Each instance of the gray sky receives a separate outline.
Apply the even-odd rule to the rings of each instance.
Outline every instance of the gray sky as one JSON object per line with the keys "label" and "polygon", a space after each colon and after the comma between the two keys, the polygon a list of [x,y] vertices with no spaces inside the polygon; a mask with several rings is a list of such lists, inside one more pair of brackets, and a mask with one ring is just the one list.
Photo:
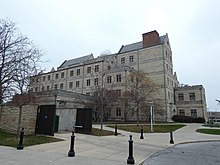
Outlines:
{"label": "gray sky", "polygon": [[208,106],[208,110],[215,110],[220,111],[220,104],[218,107],[215,99],[220,99],[220,87],[219,82],[220,78],[217,71],[220,71],[220,1],[216,0],[120,0],[26,0],[0,0],[1,9],[0,10],[0,18],[4,19],[8,18],[18,23],[18,27],[22,33],[26,35],[45,52],[43,60],[48,62],[42,67],[49,71],[53,67],[58,67],[63,61],[92,53],[95,57],[99,56],[102,51],[108,49],[113,53],[117,53],[123,43],[124,45],[140,41],[142,40],[142,33],[155,30],[161,35],[168,33],[172,50],[173,56],[174,71],[176,71],[180,83],[192,85],[202,84],[205,87]]}

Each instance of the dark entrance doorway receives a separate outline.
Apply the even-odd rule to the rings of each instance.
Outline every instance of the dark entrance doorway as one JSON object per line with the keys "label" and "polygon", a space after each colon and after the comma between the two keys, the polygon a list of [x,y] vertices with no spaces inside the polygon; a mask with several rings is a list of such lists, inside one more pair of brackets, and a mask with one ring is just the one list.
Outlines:
{"label": "dark entrance doorway", "polygon": [[81,128],[76,128],[76,132],[81,133],[91,133],[92,129],[92,109],[90,108],[79,108],[78,110],[77,108],[76,122],[76,126],[84,126]]}
{"label": "dark entrance doorway", "polygon": [[37,116],[36,129],[36,134],[41,134],[54,136],[54,129],[56,110],[56,106],[54,105],[40,105],[38,108]]}

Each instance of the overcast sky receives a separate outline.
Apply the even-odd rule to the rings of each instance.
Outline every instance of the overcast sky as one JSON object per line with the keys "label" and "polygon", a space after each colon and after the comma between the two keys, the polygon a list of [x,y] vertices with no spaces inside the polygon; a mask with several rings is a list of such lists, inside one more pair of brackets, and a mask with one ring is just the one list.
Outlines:
{"label": "overcast sky", "polygon": [[118,52],[122,45],[138,42],[142,40],[142,33],[157,30],[160,35],[168,34],[172,50],[174,70],[177,72],[178,79],[180,83],[192,85],[202,84],[206,90],[206,94],[208,106],[208,110],[213,111],[215,110],[220,111],[220,107],[214,99],[220,99],[219,71],[220,71],[220,0],[120,0],[26,0],[0,0],[1,9],[0,10],[0,19],[9,18],[18,24],[17,26],[22,33],[26,35],[43,50],[45,54],[42,60],[49,61],[42,66],[48,71],[53,67],[58,67],[63,61],[93,53],[95,57],[99,56],[102,51],[107,49],[114,53]]}

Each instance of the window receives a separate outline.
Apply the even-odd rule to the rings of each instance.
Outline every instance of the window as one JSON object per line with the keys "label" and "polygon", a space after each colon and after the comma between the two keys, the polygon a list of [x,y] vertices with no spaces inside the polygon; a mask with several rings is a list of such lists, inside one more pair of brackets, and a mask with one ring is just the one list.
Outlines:
{"label": "window", "polygon": [[99,72],[99,65],[95,65],[95,72]]}
{"label": "window", "polygon": [[171,94],[168,90],[168,99],[170,99],[171,98]]}
{"label": "window", "polygon": [[134,62],[134,56],[132,55],[133,56],[129,56],[129,62]]}
{"label": "window", "polygon": [[49,84],[48,86],[47,84],[47,90],[51,89],[50,88]]}
{"label": "window", "polygon": [[55,79],[58,79],[59,78],[59,74],[58,73],[55,75]]}
{"label": "window", "polygon": [[35,92],[38,92],[38,87],[35,87]]}
{"label": "window", "polygon": [[197,110],[195,109],[191,109],[191,116],[195,118],[197,117]]}
{"label": "window", "polygon": [[79,81],[76,81],[76,87],[79,87]]}
{"label": "window", "polygon": [[42,86],[42,91],[44,91],[44,88],[46,87]]}
{"label": "window", "polygon": [[107,116],[111,116],[111,108],[107,108]]}
{"label": "window", "polygon": [[166,69],[168,72],[168,68],[169,68],[167,63],[166,65]]}
{"label": "window", "polygon": [[112,82],[111,78],[113,78],[111,76],[107,76],[107,83],[111,83]]}
{"label": "window", "polygon": [[125,57],[122,57],[121,60],[121,64],[124,64],[125,62]]}
{"label": "window", "polygon": [[54,89],[57,89],[58,85],[56,83],[54,86]]}
{"label": "window", "polygon": [[61,78],[64,78],[64,72],[61,73]]}
{"label": "window", "polygon": [[167,83],[169,87],[170,81],[168,77],[167,76]]}
{"label": "window", "polygon": [[121,89],[117,89],[117,92],[118,96],[121,96]]}
{"label": "window", "polygon": [[47,76],[43,76],[43,81],[45,81],[46,77]]}
{"label": "window", "polygon": [[60,84],[60,89],[63,89],[63,83]]}
{"label": "window", "polygon": [[122,108],[118,107],[116,109],[116,116],[121,116],[121,109]]}
{"label": "window", "polygon": [[117,82],[121,82],[121,75],[117,75],[116,80]]}
{"label": "window", "polygon": [[89,79],[87,79],[87,86],[91,86],[90,85],[91,80]]}
{"label": "window", "polygon": [[48,75],[47,79],[48,77],[48,82],[51,78],[51,75]]}
{"label": "window", "polygon": [[190,101],[195,101],[196,100],[195,93],[189,93],[189,97]]}
{"label": "window", "polygon": [[80,75],[80,69],[77,69],[77,75]]}
{"label": "window", "polygon": [[94,85],[96,85],[97,87],[98,83],[98,78],[95,78],[94,81]]}
{"label": "window", "polygon": [[69,82],[69,89],[72,89],[73,87],[73,82]]}
{"label": "window", "polygon": [[87,73],[91,73],[91,67],[87,67]]}
{"label": "window", "polygon": [[73,71],[72,69],[70,72],[70,76],[72,77],[74,72]]}
{"label": "window", "polygon": [[184,101],[184,97],[183,93],[179,93],[178,96],[178,100],[180,101]]}
{"label": "window", "polygon": [[185,110],[183,109],[179,109],[179,115],[181,116],[185,116]]}

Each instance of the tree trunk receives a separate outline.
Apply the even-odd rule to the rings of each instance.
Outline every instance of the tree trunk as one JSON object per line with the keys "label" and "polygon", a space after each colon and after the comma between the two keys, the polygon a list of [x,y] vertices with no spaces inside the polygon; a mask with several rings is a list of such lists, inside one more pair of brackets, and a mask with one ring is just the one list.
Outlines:
{"label": "tree trunk", "polygon": [[19,109],[19,115],[17,129],[17,138],[19,138],[20,128],[21,124],[22,110],[22,106],[20,106]]}
{"label": "tree trunk", "polygon": [[139,125],[139,107],[137,107],[137,113],[136,111],[137,115],[136,113],[137,117],[137,128]]}

